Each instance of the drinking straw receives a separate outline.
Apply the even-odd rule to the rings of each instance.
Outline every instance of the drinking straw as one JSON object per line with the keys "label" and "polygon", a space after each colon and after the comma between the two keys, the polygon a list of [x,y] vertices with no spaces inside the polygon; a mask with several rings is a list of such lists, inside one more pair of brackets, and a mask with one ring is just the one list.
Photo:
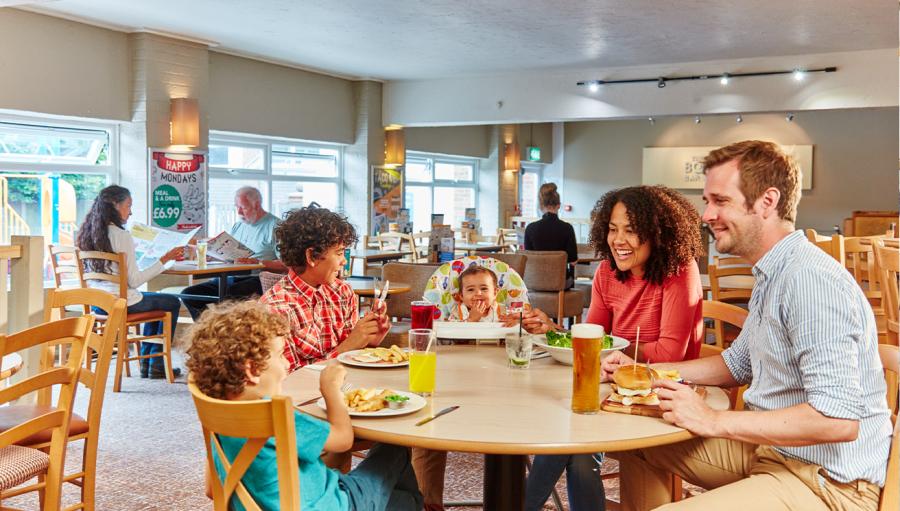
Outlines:
{"label": "drinking straw", "polygon": [[636,372],[636,367],[638,362],[639,352],[639,348],[640,326],[637,327],[636,338],[635,359],[633,367],[633,372]]}
{"label": "drinking straw", "polygon": [[522,335],[522,328],[523,316],[523,311],[520,310],[519,315],[520,315],[519,330],[519,337],[523,336]]}

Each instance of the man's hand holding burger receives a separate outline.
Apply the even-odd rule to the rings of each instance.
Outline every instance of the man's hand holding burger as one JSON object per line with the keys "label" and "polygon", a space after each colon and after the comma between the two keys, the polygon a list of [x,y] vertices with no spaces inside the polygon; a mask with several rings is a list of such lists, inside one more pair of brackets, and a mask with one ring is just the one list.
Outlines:
{"label": "man's hand holding burger", "polygon": [[620,351],[613,351],[603,358],[601,365],[601,382],[608,382],[613,381],[613,373],[621,366],[635,364],[634,360],[629,357]]}
{"label": "man's hand holding burger", "polygon": [[716,429],[718,422],[717,417],[719,412],[709,407],[706,403],[704,398],[689,386],[671,380],[657,379],[653,384],[660,402],[659,407],[664,412],[662,418],[668,422],[688,430],[697,435],[707,437],[721,436]]}

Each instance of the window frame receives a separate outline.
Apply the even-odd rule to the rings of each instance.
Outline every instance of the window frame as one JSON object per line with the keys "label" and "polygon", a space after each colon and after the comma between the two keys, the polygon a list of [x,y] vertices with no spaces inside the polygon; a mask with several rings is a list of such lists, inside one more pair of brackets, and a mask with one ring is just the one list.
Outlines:
{"label": "window frame", "polygon": [[[224,145],[257,148],[263,148],[265,154],[263,170],[251,169],[230,169],[209,165],[209,179],[231,179],[235,180],[250,179],[256,181],[265,181],[267,190],[261,190],[264,198],[263,208],[270,213],[273,209],[274,183],[300,183],[307,182],[335,184],[337,189],[337,209],[342,210],[344,205],[343,167],[345,146],[340,144],[333,144],[275,137],[268,137],[238,134],[211,130],[209,136],[209,146],[218,145]],[[273,149],[274,145],[289,145],[336,150],[336,175],[332,177],[275,175],[273,171]],[[276,151],[281,154],[303,155],[303,153],[293,153],[282,151]]]}
{"label": "window frame", "polygon": [[[477,215],[479,210],[479,179],[480,163],[478,159],[432,153],[412,151],[406,151],[406,164],[404,168],[404,188],[409,186],[418,187],[428,187],[431,191],[431,210],[433,215],[435,202],[435,187],[464,188],[473,189],[473,201]],[[472,169],[472,176],[471,180],[441,179],[436,178],[436,163],[442,163],[458,165],[470,165]],[[406,168],[412,160],[424,160],[431,173],[431,182],[408,180],[406,174]],[[404,189],[404,207],[408,207],[406,203],[406,194]],[[427,228],[418,230],[430,230],[430,226]]]}

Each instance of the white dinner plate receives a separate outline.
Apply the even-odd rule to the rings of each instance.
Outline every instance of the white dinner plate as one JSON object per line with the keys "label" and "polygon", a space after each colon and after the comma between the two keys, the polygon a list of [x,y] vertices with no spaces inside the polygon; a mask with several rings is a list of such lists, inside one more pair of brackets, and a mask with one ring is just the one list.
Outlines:
{"label": "white dinner plate", "polygon": [[433,324],[436,336],[441,339],[500,339],[504,338],[506,334],[517,331],[518,326],[504,327],[502,323],[482,322],[467,322],[435,321]]}
{"label": "white dinner plate", "polygon": [[[394,416],[410,414],[415,412],[425,407],[427,400],[423,397],[413,393],[402,391],[395,391],[393,392],[410,398],[403,407],[399,409],[393,409],[386,407],[380,410],[372,412],[360,412],[349,410],[349,416],[365,418]],[[324,398],[320,398],[316,403],[322,410],[327,410]]]}
{"label": "white dinner plate", "polygon": [[[342,353],[336,358],[342,363],[352,366],[370,368],[391,368],[408,366],[409,364],[408,360],[403,362],[393,363],[383,361],[379,362],[365,362],[356,360],[352,358],[355,354],[359,354],[363,352],[363,348],[359,350],[354,350]],[[408,348],[402,348],[403,352],[408,352]]]}
{"label": "white dinner plate", "polygon": [[[573,352],[572,348],[557,347],[547,344],[546,335],[534,335],[534,345],[548,352],[557,361],[566,365],[573,365]],[[613,347],[601,350],[601,358],[613,351],[622,350],[630,344],[626,339],[616,336],[611,336],[613,339]]]}

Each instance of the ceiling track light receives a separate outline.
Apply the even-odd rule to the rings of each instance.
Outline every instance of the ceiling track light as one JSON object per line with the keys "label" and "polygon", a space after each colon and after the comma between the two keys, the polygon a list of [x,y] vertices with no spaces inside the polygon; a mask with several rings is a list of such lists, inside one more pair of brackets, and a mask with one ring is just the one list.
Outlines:
{"label": "ceiling track light", "polygon": [[655,120],[652,116],[648,118],[648,121],[651,126],[655,125]]}
{"label": "ceiling track light", "polygon": [[701,117],[698,115],[694,117],[694,123],[696,124],[700,124],[701,122]]}
{"label": "ceiling track light", "polygon": [[794,118],[794,114],[789,112],[789,113],[786,114],[785,119],[788,123],[793,122]]}
{"label": "ceiling track light", "polygon": [[836,66],[811,69],[804,69],[800,68],[788,70],[779,70],[741,73],[727,73],[685,76],[643,78],[616,80],[589,80],[576,82],[576,86],[586,86],[593,92],[603,85],[638,83],[656,83],[658,88],[665,88],[668,82],[700,80],[719,79],[722,85],[727,85],[732,78],[783,75],[792,75],[796,81],[800,81],[807,75],[811,73],[830,73],[838,71]]}
{"label": "ceiling track light", "polygon": [[736,118],[736,123],[741,124],[743,121],[742,115],[738,114]]}

